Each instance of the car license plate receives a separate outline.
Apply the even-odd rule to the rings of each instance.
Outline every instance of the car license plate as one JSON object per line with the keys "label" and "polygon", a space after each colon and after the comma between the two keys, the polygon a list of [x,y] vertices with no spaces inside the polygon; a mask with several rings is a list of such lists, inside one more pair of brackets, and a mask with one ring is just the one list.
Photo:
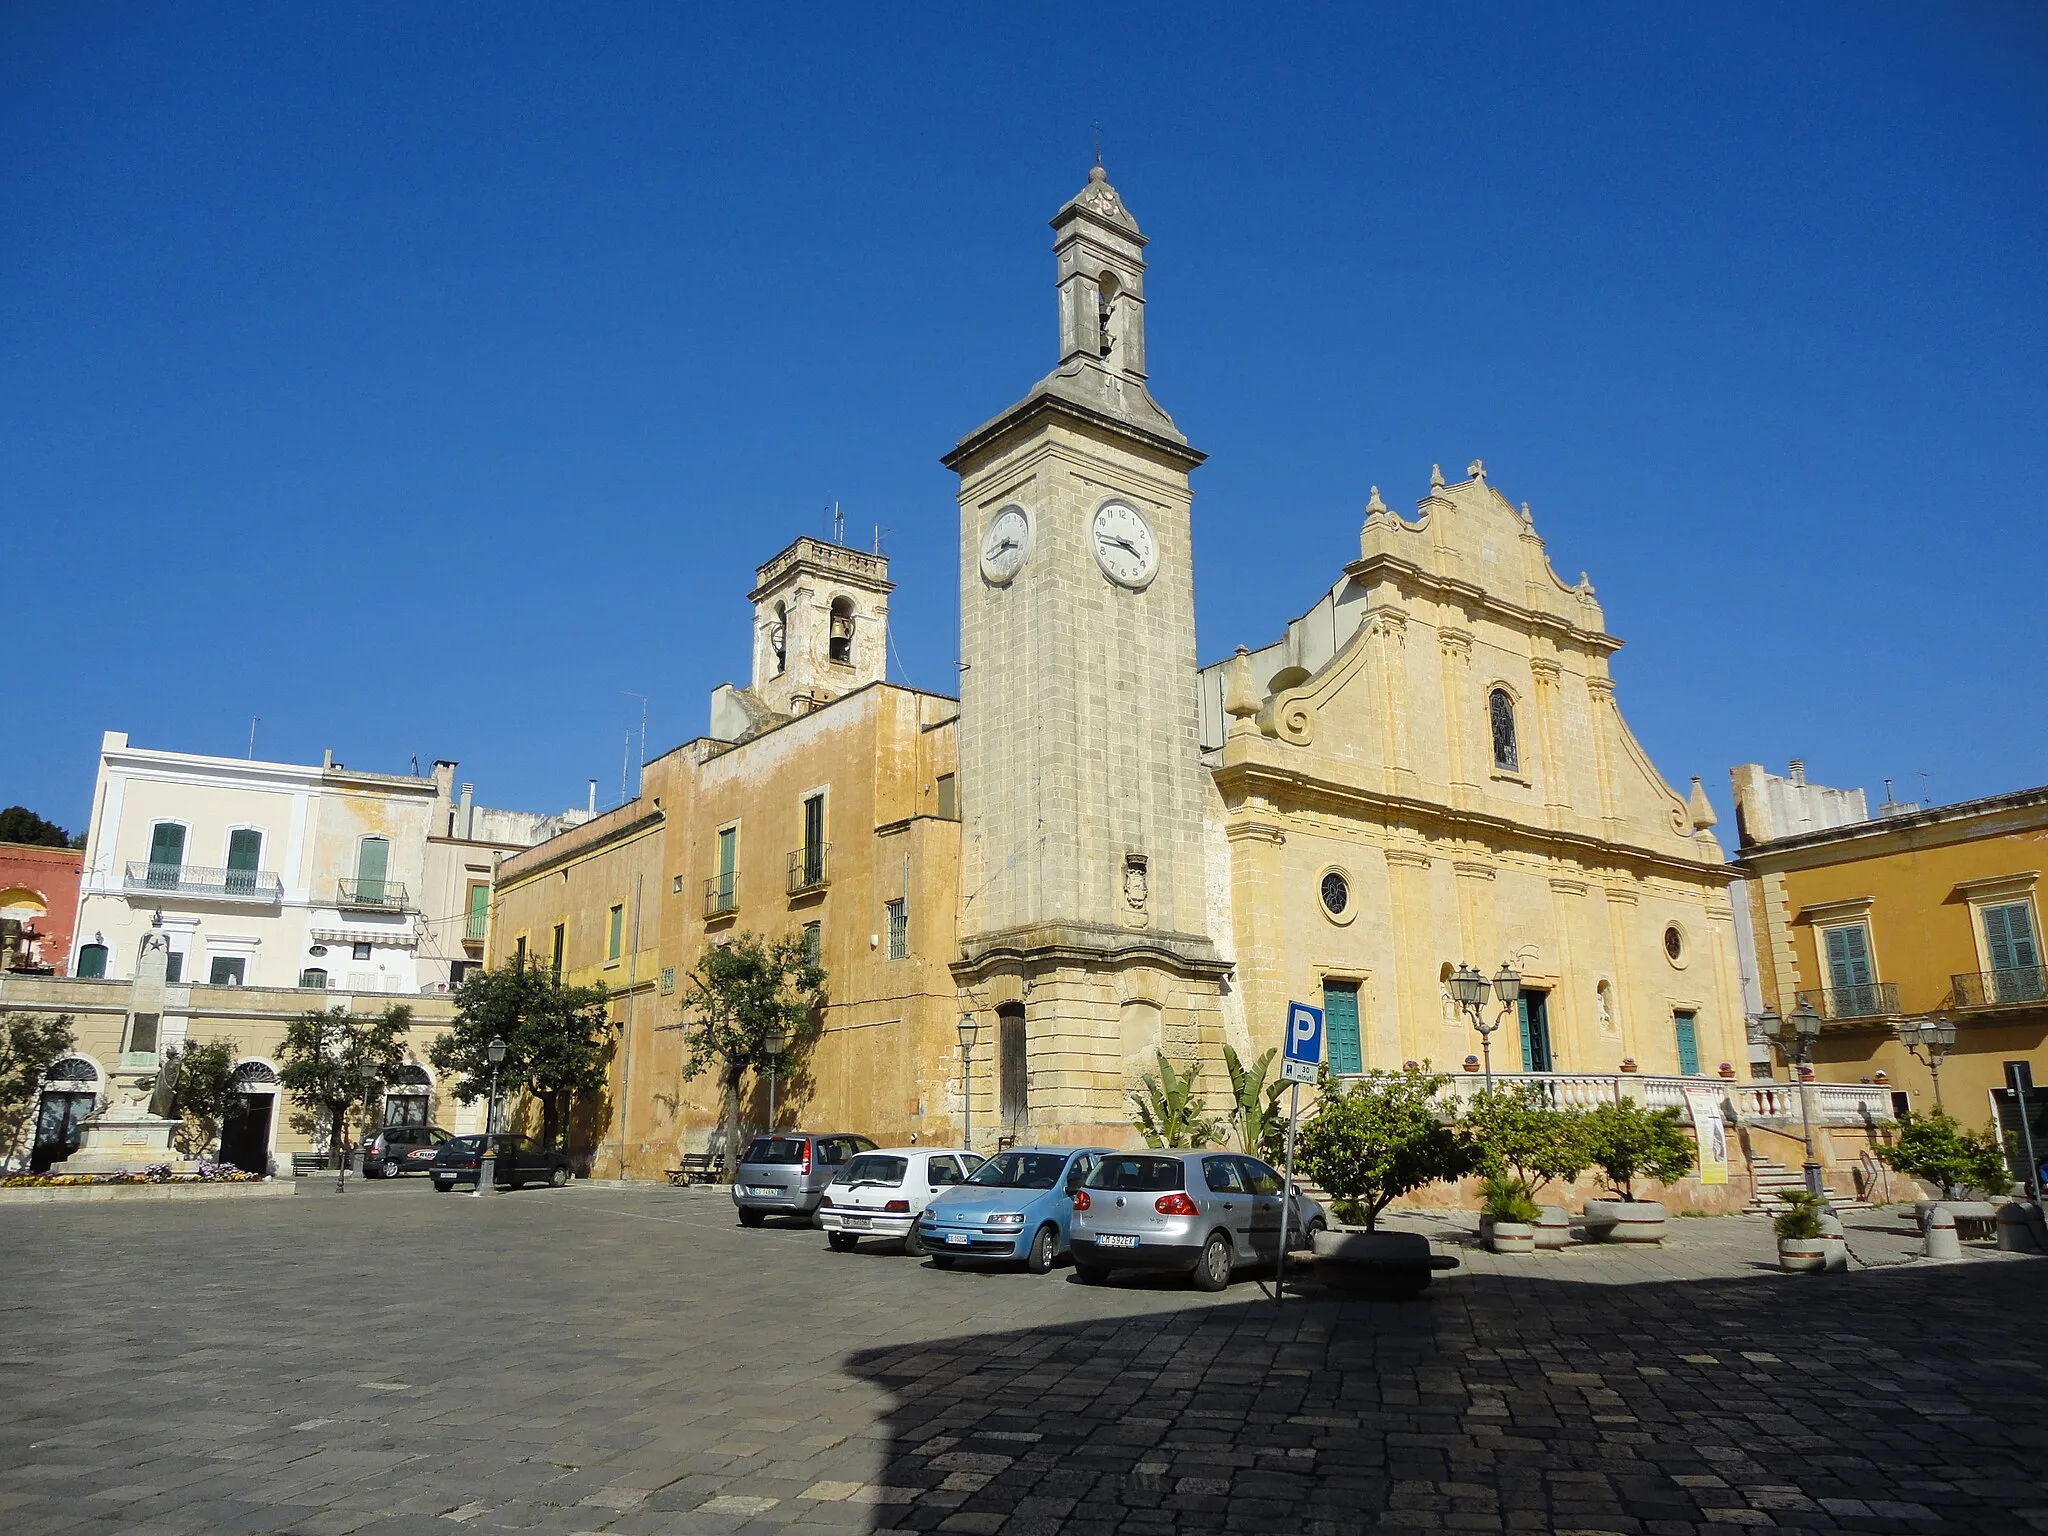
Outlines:
{"label": "car license plate", "polygon": [[1098,1247],[1126,1249],[1134,1249],[1138,1244],[1138,1238],[1134,1235],[1116,1235],[1106,1234],[1098,1236],[1096,1240]]}
{"label": "car license plate", "polygon": [[743,1187],[742,1192],[745,1196],[767,1198],[781,1194],[780,1186],[763,1186],[755,1185]]}
{"label": "car license plate", "polygon": [[966,1246],[970,1244],[971,1238],[969,1234],[959,1233],[948,1233],[945,1240],[949,1245]]}
{"label": "car license plate", "polygon": [[849,1229],[866,1229],[871,1227],[871,1217],[864,1215],[848,1215],[842,1218],[844,1226]]}

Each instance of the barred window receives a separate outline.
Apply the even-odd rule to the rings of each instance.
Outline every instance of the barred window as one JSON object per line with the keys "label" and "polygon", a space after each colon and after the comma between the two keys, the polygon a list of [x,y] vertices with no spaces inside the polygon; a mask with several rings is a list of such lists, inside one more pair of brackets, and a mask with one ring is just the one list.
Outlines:
{"label": "barred window", "polygon": [[1511,772],[1520,771],[1514,701],[1505,689],[1495,688],[1489,696],[1489,711],[1494,765],[1496,769]]}

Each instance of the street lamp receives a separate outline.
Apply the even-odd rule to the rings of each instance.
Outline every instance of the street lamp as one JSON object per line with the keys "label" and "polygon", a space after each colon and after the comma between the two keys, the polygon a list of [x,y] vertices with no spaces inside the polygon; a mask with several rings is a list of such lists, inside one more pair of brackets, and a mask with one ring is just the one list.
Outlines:
{"label": "street lamp", "polygon": [[963,1011],[957,1026],[957,1031],[963,1056],[963,1145],[971,1150],[971,1086],[972,1054],[980,1026],[971,1012]]}
{"label": "street lamp", "polygon": [[484,1147],[480,1156],[476,1195],[495,1192],[495,1120],[498,1092],[499,1070],[507,1053],[507,1043],[495,1034],[486,1046],[486,1055],[492,1070],[491,1083],[487,1107]]}
{"label": "street lamp", "polygon": [[1932,1080],[1933,1094],[1937,1110],[1943,1107],[1939,1075],[1941,1063],[1953,1049],[1957,1038],[1957,1028],[1953,1023],[1929,1019],[1923,1019],[1902,1024],[1898,1030],[1898,1037],[1915,1059],[1928,1066]]}
{"label": "street lamp", "polygon": [[[1461,1010],[1467,1014],[1481,1037],[1484,1066],[1485,1091],[1490,1095],[1493,1089],[1490,1049],[1491,1034],[1504,1022],[1508,1010],[1514,1007],[1520,997],[1521,981],[1519,975],[1504,961],[1499,972],[1489,981],[1485,974],[1472,965],[1462,964],[1451,975],[1448,984],[1452,997]],[[1484,1010],[1490,989],[1500,1003],[1500,1015],[1490,1022],[1485,1018]]]}
{"label": "street lamp", "polygon": [[1803,1172],[1807,1192],[1824,1200],[1827,1193],[1820,1165],[1815,1157],[1811,1113],[1811,1087],[1808,1081],[1808,1066],[1814,1044],[1821,1032],[1821,1017],[1809,998],[1801,996],[1789,1019],[1782,1019],[1768,1005],[1758,1019],[1762,1032],[1775,1046],[1793,1069],[1799,1092],[1805,1153]]}
{"label": "street lamp", "polygon": [[779,1030],[768,1035],[762,1045],[768,1059],[769,1079],[767,1129],[772,1135],[776,1121],[776,1089],[780,1058],[787,1046],[786,1036]]}

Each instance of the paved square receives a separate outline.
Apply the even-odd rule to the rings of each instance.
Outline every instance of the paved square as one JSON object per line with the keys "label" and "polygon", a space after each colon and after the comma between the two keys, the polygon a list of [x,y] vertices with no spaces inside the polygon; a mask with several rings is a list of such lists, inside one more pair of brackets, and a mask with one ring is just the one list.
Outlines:
{"label": "paved square", "polygon": [[[1798,1280],[1769,1271],[1769,1227],[1758,1220],[1678,1221],[1666,1249],[1502,1260],[1459,1249],[1469,1266],[1406,1306],[1291,1298],[1277,1309],[1254,1281],[1211,1299],[1161,1281],[1083,1288],[1068,1273],[940,1272],[883,1249],[837,1256],[807,1229],[738,1230],[720,1192],[581,1187],[476,1200],[411,1185],[179,1206],[1,1206],[0,1532],[83,1532],[776,1532],[1445,1531],[2048,1530],[2048,1359],[2037,1334],[2048,1260],[2002,1257]],[[1905,1255],[1892,1218],[1852,1220],[1851,1241],[1874,1263]],[[1411,1216],[1403,1222],[1454,1244],[1463,1219]]]}

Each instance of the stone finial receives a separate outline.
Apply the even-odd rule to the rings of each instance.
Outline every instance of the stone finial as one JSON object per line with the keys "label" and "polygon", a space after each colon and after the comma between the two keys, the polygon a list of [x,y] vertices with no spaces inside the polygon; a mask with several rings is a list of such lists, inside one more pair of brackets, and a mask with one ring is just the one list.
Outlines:
{"label": "stone finial", "polygon": [[1486,472],[1482,460],[1475,458],[1468,466],[1467,473],[1469,479],[1483,482],[1486,478]]}
{"label": "stone finial", "polygon": [[1520,518],[1525,528],[1533,526],[1533,516],[1528,502],[1524,500],[1520,505]]}
{"label": "stone finial", "polygon": [[1262,705],[1253,684],[1248,651],[1240,644],[1231,660],[1225,681],[1224,709],[1234,719],[1246,719],[1256,716]]}
{"label": "stone finial", "polygon": [[1433,464],[1430,479],[1431,489],[1440,489],[1446,486],[1446,482],[1441,471],[1440,465]]}
{"label": "stone finial", "polygon": [[1373,485],[1370,491],[1369,499],[1365,509],[1368,517],[1377,514],[1385,514],[1388,510],[1381,497],[1380,487]]}
{"label": "stone finial", "polygon": [[1717,818],[1705,793],[1700,776],[1692,776],[1688,808],[1690,820],[1695,832],[1703,832],[1716,824]]}
{"label": "stone finial", "polygon": [[1594,589],[1587,572],[1582,570],[1577,586],[1577,590],[1584,595],[1589,597],[1593,595]]}

